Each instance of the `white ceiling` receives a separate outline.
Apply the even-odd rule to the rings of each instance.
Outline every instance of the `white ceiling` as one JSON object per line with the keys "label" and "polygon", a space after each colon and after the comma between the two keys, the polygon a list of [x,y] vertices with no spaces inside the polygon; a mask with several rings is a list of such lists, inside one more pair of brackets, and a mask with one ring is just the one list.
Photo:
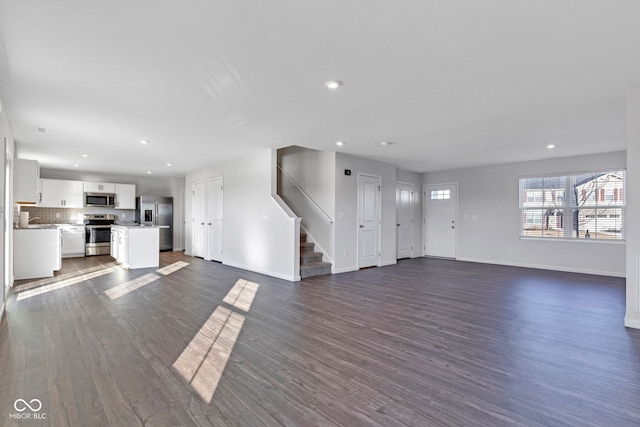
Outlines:
{"label": "white ceiling", "polygon": [[[625,101],[627,92],[640,86],[640,1],[530,0],[412,0],[286,1],[280,0],[194,1],[21,1],[0,2],[0,96],[22,158],[38,159],[45,168],[70,169],[129,174],[181,174],[212,164],[236,158],[259,148],[299,145],[326,151],[340,151],[393,163],[404,169],[422,172],[453,168],[620,150],[626,148]],[[344,81],[343,88],[330,92],[323,83],[331,78]],[[47,127],[48,133],[36,132],[35,126]],[[339,139],[347,143],[340,149],[334,145]],[[545,148],[550,142],[558,145],[554,151]],[[385,148],[380,141],[395,142]],[[152,141],[144,147],[139,139]]]}

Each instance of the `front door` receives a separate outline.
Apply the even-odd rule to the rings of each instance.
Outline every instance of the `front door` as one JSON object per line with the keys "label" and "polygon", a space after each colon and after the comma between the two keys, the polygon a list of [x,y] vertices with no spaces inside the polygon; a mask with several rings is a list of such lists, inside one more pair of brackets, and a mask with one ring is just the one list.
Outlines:
{"label": "front door", "polygon": [[396,259],[408,258],[413,255],[413,235],[414,231],[413,218],[413,185],[409,183],[404,183],[398,182],[396,190],[396,239],[397,243],[396,254]]}
{"label": "front door", "polygon": [[222,262],[223,236],[223,178],[219,177],[207,180],[207,203],[208,207],[207,234],[207,253],[205,259]]}
{"label": "front door", "polygon": [[204,180],[193,184],[193,235],[192,240],[193,256],[205,258],[205,232],[206,210],[205,198],[206,196]]}
{"label": "front door", "polygon": [[424,255],[437,257],[456,258],[457,249],[457,184],[428,185],[424,186],[424,212],[425,218],[424,239],[425,243],[424,250]]}
{"label": "front door", "polygon": [[380,222],[381,178],[378,176],[359,174],[358,181],[358,267],[361,268],[379,265],[379,257],[380,245],[379,241],[380,229]]}

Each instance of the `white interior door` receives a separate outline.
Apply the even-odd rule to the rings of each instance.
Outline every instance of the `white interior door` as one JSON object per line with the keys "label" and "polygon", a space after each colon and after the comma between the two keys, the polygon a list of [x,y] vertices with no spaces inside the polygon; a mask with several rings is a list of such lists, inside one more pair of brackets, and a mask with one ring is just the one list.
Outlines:
{"label": "white interior door", "polygon": [[379,256],[380,214],[381,208],[380,204],[381,178],[378,176],[359,174],[358,180],[358,267],[361,268],[379,265]]}
{"label": "white interior door", "polygon": [[207,223],[207,249],[205,259],[222,262],[223,236],[223,178],[219,177],[207,180],[207,214],[208,218]]}
{"label": "white interior door", "polygon": [[396,244],[396,259],[408,258],[413,256],[413,234],[414,232],[413,185],[409,183],[404,183],[398,182],[396,190]]}
{"label": "white interior door", "polygon": [[206,202],[205,181],[201,181],[193,184],[193,233],[192,242],[193,256],[202,257],[204,258],[205,254],[205,224],[207,219],[206,216]]}
{"label": "white interior door", "polygon": [[424,187],[424,213],[425,217],[424,238],[425,243],[424,250],[426,256],[430,256],[451,258],[455,258],[457,253],[457,184],[453,183],[452,184],[428,185]]}

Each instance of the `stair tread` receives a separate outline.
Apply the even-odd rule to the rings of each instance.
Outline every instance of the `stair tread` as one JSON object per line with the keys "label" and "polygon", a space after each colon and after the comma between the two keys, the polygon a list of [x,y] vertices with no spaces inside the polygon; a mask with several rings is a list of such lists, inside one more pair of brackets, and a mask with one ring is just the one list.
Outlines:
{"label": "stair tread", "polygon": [[300,275],[301,279],[313,277],[318,276],[331,274],[331,263],[324,262],[320,261],[315,262],[304,265],[300,265]]}
{"label": "stair tread", "polygon": [[306,278],[329,274],[331,274],[332,263],[322,261],[323,253],[315,251],[315,243],[307,241],[307,233],[300,233],[300,278]]}
{"label": "stair tread", "polygon": [[322,256],[323,254],[322,252],[308,251],[305,252],[300,254],[301,257],[309,257],[318,256]]}
{"label": "stair tread", "polygon": [[328,266],[332,266],[332,264],[327,262],[321,261],[315,261],[299,265],[301,269],[304,268],[310,269],[313,268]]}

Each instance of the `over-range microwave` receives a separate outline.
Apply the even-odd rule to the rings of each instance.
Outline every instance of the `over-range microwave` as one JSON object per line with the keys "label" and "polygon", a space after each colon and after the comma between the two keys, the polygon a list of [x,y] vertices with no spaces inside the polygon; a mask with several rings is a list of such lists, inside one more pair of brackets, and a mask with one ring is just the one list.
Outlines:
{"label": "over-range microwave", "polygon": [[87,206],[112,207],[115,207],[116,203],[116,194],[98,193],[84,193],[84,205]]}

